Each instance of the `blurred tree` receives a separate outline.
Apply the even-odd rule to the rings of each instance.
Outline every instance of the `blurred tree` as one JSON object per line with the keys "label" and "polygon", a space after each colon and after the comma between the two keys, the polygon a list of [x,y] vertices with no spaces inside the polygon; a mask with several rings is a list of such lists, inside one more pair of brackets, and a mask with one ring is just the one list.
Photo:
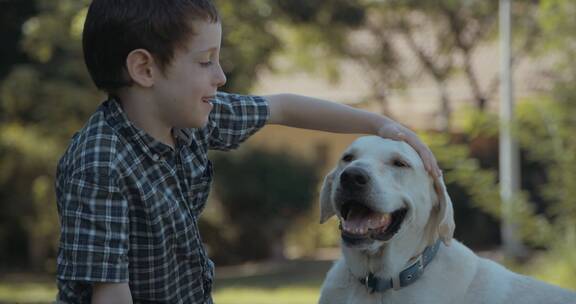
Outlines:
{"label": "blurred tree", "polygon": [[[576,148],[576,90],[573,85],[576,80],[576,69],[573,64],[573,59],[576,54],[574,47],[576,40],[576,2],[568,0],[544,0],[539,3],[540,7],[538,16],[542,31],[541,40],[536,49],[536,54],[548,59],[552,58],[555,64],[542,74],[545,91],[539,96],[526,100],[518,105],[517,118],[514,128],[524,155],[522,171],[524,193],[514,201],[515,220],[525,241],[537,248],[546,249],[541,253],[534,268],[527,271],[548,281],[570,288],[576,288],[576,271],[574,251],[576,247],[576,159],[574,152]],[[471,127],[475,129],[474,134],[487,135],[494,135],[494,128],[498,123],[497,117],[481,115],[482,117],[469,120],[475,122]]]}
{"label": "blurred tree", "polygon": [[[524,104],[518,112],[518,134],[521,145],[527,149],[527,158],[541,165],[544,169],[537,191],[546,203],[544,210],[547,221],[541,220],[542,236],[532,241],[548,249],[540,261],[540,277],[569,288],[576,288],[576,257],[573,252],[576,248],[576,153],[576,101],[576,89],[574,85],[576,78],[576,68],[572,62],[576,52],[574,46],[576,42],[576,2],[568,0],[541,0],[540,18],[546,42],[540,45],[541,56],[556,58],[556,64],[547,74],[552,87],[551,91],[544,96]],[[528,233],[527,238],[533,240]]]}
{"label": "blurred tree", "polygon": [[263,0],[230,1],[226,0],[215,0],[223,21],[223,39],[221,61],[228,80],[227,85],[222,89],[237,93],[248,93],[257,79],[257,72],[261,69],[270,66],[270,59],[274,51],[282,47],[279,41],[271,30],[275,17],[270,1]]}
{"label": "blurred tree", "polygon": [[[321,1],[315,4],[297,5],[298,1],[288,1],[278,0],[279,6],[292,22],[300,23],[300,29],[288,39],[297,46],[292,48],[298,57],[313,56],[316,60],[314,65],[328,64],[333,78],[337,79],[338,68],[333,58],[351,59],[360,64],[372,88],[372,96],[367,97],[368,102],[377,102],[382,105],[382,112],[388,114],[387,97],[392,90],[401,89],[410,81],[414,81],[425,75],[432,79],[438,88],[440,128],[447,131],[450,127],[451,99],[446,83],[459,71],[463,71],[471,92],[471,101],[479,110],[484,110],[488,101],[497,93],[499,79],[496,74],[490,83],[484,86],[480,83],[477,68],[473,63],[478,47],[491,41],[497,31],[498,2],[477,0],[462,1],[444,0],[440,1],[402,0],[381,1],[373,0],[354,1],[340,0]],[[515,18],[517,33],[517,45],[515,65],[531,50],[538,38],[539,28],[535,18],[537,6],[532,0],[515,1]],[[300,59],[307,64],[313,59]],[[407,55],[406,50],[411,50],[412,56]],[[415,60],[416,66],[410,63]]]}
{"label": "blurred tree", "polygon": [[461,138],[447,134],[439,134],[429,133],[421,135],[433,151],[444,173],[444,177],[447,188],[454,206],[454,214],[457,228],[455,232],[455,238],[475,249],[484,249],[493,247],[497,245],[499,238],[498,220],[500,215],[500,200],[499,193],[493,190],[497,185],[497,172],[492,168],[483,167],[483,158],[474,150],[469,138]]}
{"label": "blurred tree", "polygon": [[[576,53],[574,48],[576,24],[576,2],[567,0],[540,0],[539,21],[543,30],[542,40],[537,49],[539,55],[555,58],[556,64],[543,74],[551,85],[548,92],[519,104],[515,130],[527,162],[533,163],[539,172],[528,177],[534,179],[530,195],[526,194],[518,199],[519,220],[523,227],[527,227],[524,232],[525,239],[534,244],[548,248],[571,246],[573,251],[576,246],[576,165],[576,136],[576,90],[573,85],[576,78],[576,69],[573,64],[573,58]],[[542,200],[542,204],[527,204],[535,199]]]}
{"label": "blurred tree", "polygon": [[28,62],[13,66],[10,72],[0,85],[0,112],[4,115],[0,125],[0,167],[2,168],[0,182],[0,204],[6,221],[1,222],[0,247],[9,249],[1,259],[7,265],[16,266],[21,264],[37,269],[43,269],[47,266],[53,268],[50,262],[45,260],[47,256],[54,257],[58,235],[58,226],[53,187],[52,188],[56,161],[73,129],[81,126],[80,114],[87,115],[88,108],[82,112],[78,111],[82,105],[86,106],[90,95],[86,93],[89,81],[78,61],[80,57],[78,44],[79,32],[73,26],[82,5],[79,1],[58,2],[52,1],[34,1],[38,14],[27,19],[20,28],[22,32],[22,39],[19,43],[20,49],[29,58]]}
{"label": "blurred tree", "polygon": [[[287,231],[297,218],[309,212],[315,204],[313,199],[317,190],[319,167],[312,162],[281,152],[270,152],[252,148],[234,156],[229,156],[219,153],[215,159],[216,176],[215,181],[215,191],[219,200],[223,206],[225,217],[222,224],[234,230],[235,250],[242,261],[270,258],[284,259],[284,238]],[[232,248],[219,248],[228,251]]]}
{"label": "blurred tree", "polygon": [[13,65],[25,62],[28,60],[26,55],[19,47],[22,34],[21,28],[24,22],[36,12],[35,2],[32,0],[5,0],[0,2],[0,36],[3,46],[0,50],[0,79],[3,79],[10,70]]}
{"label": "blurred tree", "polygon": [[[22,34],[21,28],[23,24],[28,18],[34,14],[36,10],[34,1],[16,0],[9,1],[0,1],[0,40],[3,46],[0,49],[0,81],[9,73],[14,65],[24,63],[29,60],[25,53],[19,47]],[[0,248],[9,248],[7,244],[21,244],[26,242],[17,237],[23,235],[22,227],[16,226],[11,226],[15,229],[8,229],[14,222],[13,211],[17,207],[3,202],[7,199],[0,190],[0,205],[3,211],[0,215]],[[2,251],[0,255],[0,261],[5,259],[3,256],[9,254],[14,258],[18,257],[18,252],[8,252]],[[8,119],[7,115],[0,106],[0,125]],[[0,175],[5,176],[8,171],[0,162]],[[0,158],[6,154],[5,150],[0,144]],[[2,189],[4,184],[0,180],[0,189]],[[9,239],[9,241],[3,241]]]}
{"label": "blurred tree", "polygon": [[[313,2],[301,0],[296,1],[286,0],[277,0],[281,18],[288,25],[283,29],[282,35],[285,39],[289,55],[293,56],[293,60],[311,71],[322,71],[333,81],[338,81],[340,76],[340,66],[341,60],[352,60],[361,67],[372,89],[368,100],[378,102],[382,107],[382,113],[389,113],[387,106],[389,91],[393,88],[403,87],[407,77],[401,65],[401,55],[394,46],[391,28],[395,12],[382,10],[380,15],[372,14],[374,5],[368,4],[361,1],[337,0],[319,1]],[[359,37],[364,39],[354,39]]]}

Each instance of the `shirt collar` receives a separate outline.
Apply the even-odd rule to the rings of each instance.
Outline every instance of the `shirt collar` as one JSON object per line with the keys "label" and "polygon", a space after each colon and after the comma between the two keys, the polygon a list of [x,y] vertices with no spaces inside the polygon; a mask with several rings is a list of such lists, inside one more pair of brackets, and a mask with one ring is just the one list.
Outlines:
{"label": "shirt collar", "polygon": [[[155,160],[159,160],[164,155],[173,151],[172,147],[161,142],[155,139],[143,130],[135,126],[128,118],[117,99],[111,97],[103,103],[103,106],[105,118],[113,129],[131,142],[135,143],[142,148],[145,153],[150,155]],[[171,131],[175,134],[177,139],[181,139],[186,145],[190,145],[192,142],[192,135],[190,131],[185,129],[174,129]]]}

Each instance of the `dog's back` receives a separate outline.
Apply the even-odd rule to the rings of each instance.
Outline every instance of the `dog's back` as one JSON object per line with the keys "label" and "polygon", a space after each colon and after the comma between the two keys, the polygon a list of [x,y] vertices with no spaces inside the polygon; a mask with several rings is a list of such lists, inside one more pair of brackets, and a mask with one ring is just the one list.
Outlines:
{"label": "dog's back", "polygon": [[576,293],[515,273],[492,261],[476,256],[471,250],[461,243],[454,240],[451,246],[441,248],[434,262],[421,279],[412,285],[397,291],[391,290],[381,294],[377,293],[371,294],[351,276],[344,257],[337,261],[328,273],[322,289],[320,304],[355,304],[388,303],[417,304],[421,303],[434,304],[570,304],[576,304]]}
{"label": "dog's back", "polygon": [[526,276],[515,273],[496,263],[487,259],[479,258],[479,262],[476,274],[466,295],[466,299],[462,303],[487,304],[497,303],[548,304],[576,304],[576,293]]}

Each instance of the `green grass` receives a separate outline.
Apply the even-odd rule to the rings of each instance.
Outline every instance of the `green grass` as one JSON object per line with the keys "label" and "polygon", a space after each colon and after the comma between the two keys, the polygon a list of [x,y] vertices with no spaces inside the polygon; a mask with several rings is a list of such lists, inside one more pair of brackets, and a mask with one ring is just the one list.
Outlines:
{"label": "green grass", "polygon": [[0,282],[0,303],[50,303],[55,299],[56,287],[50,283],[16,283]]}
{"label": "green grass", "polygon": [[253,288],[231,288],[225,289],[215,292],[214,297],[215,304],[267,304],[271,303],[280,304],[302,304],[317,303],[319,295],[319,286],[310,288],[300,287],[294,287],[273,289]]}
{"label": "green grass", "polygon": [[[262,288],[248,287],[230,288],[226,288],[215,291],[213,296],[216,304],[267,304],[271,303],[280,304],[301,304],[316,303],[319,295],[319,286],[311,287]],[[56,292],[55,288],[49,284],[33,283],[35,284],[12,284],[0,283],[0,303],[50,303],[54,300]]]}
{"label": "green grass", "polygon": [[[316,303],[318,300],[320,287],[326,273],[332,262],[314,261],[289,261],[281,264],[271,263],[228,268],[222,267],[216,267],[217,279],[215,283],[213,297],[216,304],[262,304],[266,303],[285,304]],[[50,276],[37,277],[32,275],[21,275],[16,278],[0,278],[0,304],[9,303],[52,303],[56,294],[56,288]]]}
{"label": "green grass", "polygon": [[[321,261],[306,261],[301,260],[282,263],[271,263],[248,265],[236,267],[217,267],[213,297],[216,304],[294,304],[317,303],[320,287],[326,273],[331,265],[331,262]],[[52,303],[55,297],[56,291],[52,276],[23,274],[16,276],[0,277],[0,304],[15,303]],[[576,276],[573,261],[555,256],[547,256],[535,259],[527,265],[510,265],[512,269],[567,288],[576,290]]]}
{"label": "green grass", "polygon": [[290,261],[282,264],[264,264],[253,267],[246,267],[226,269],[217,272],[217,280],[215,284],[214,301],[218,304],[262,304],[267,303],[284,304],[317,303],[322,282],[332,263],[324,261]]}

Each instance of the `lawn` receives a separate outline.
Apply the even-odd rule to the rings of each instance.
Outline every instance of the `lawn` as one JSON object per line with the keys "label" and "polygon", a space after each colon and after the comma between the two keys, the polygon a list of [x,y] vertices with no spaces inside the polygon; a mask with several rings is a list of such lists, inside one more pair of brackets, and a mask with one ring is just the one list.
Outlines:
{"label": "lawn", "polygon": [[[216,279],[213,296],[216,304],[292,304],[317,303],[321,284],[332,262],[328,261],[295,260],[282,263],[271,263],[255,264],[232,267],[217,267]],[[0,276],[0,304],[15,303],[29,304],[34,303],[50,303],[54,298],[56,291],[52,276],[47,275],[15,274],[7,276]],[[519,267],[511,267],[515,270],[570,289],[576,289],[576,277],[573,272],[574,266],[560,258],[554,261],[548,260],[544,261],[535,260],[530,264]]]}
{"label": "lawn", "polygon": [[[247,265],[236,267],[217,267],[217,278],[214,288],[214,301],[218,304],[258,304],[263,303],[287,304],[316,303],[318,299],[320,286],[332,262],[320,261],[296,260],[283,263],[271,263]],[[0,277],[0,304],[9,303],[50,303],[54,298],[56,290],[50,276],[25,274]]]}

